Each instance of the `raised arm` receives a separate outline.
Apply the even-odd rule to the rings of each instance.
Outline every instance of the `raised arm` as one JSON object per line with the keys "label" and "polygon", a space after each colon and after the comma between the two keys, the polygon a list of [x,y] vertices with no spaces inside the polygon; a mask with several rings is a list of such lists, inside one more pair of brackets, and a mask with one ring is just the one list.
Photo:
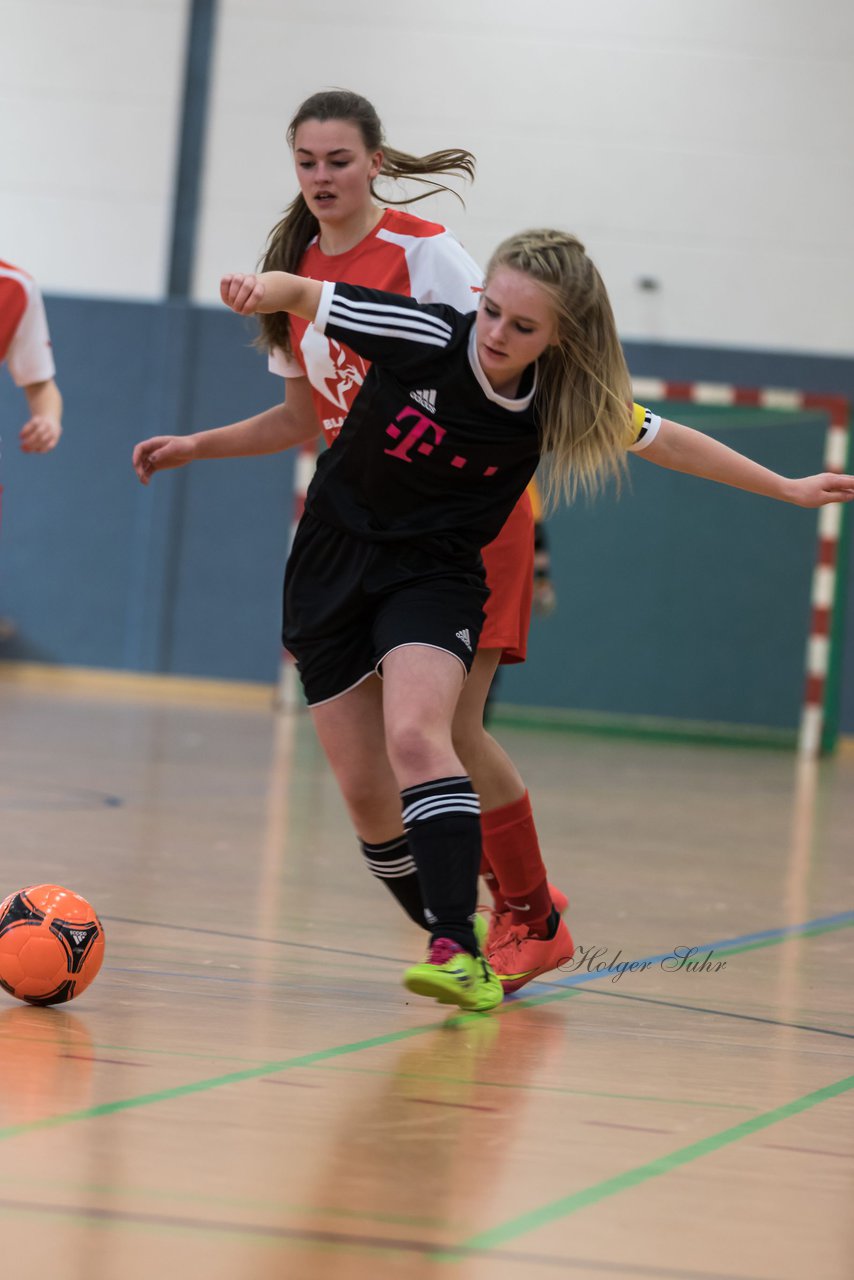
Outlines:
{"label": "raised arm", "polygon": [[835,473],[822,473],[812,476],[790,479],[762,466],[709,436],[678,423],[664,419],[656,436],[638,456],[663,467],[725,484],[757,494],[809,508],[813,508],[836,502],[847,502],[854,499],[854,477]]}
{"label": "raised arm", "polygon": [[221,281],[221,297],[223,302],[233,310],[242,315],[265,313],[288,312],[310,321],[315,319],[321,296],[321,283],[285,272],[274,271],[257,274],[233,274],[224,276]]}

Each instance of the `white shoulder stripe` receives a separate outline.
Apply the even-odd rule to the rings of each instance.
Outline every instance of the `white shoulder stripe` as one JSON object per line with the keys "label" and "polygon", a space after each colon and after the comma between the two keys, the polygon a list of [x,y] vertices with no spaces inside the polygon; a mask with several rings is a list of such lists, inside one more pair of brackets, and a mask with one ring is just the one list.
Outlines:
{"label": "white shoulder stripe", "polygon": [[338,324],[340,328],[382,337],[405,339],[418,342],[424,345],[433,345],[444,349],[448,344],[444,338],[393,328],[386,328],[376,325],[349,322],[342,324],[330,315],[330,322]]}
{"label": "white shoulder stripe", "polygon": [[14,268],[0,267],[0,277],[14,280],[22,286],[28,295],[32,292],[34,281],[28,274]]}
{"label": "white shoulder stripe", "polygon": [[[431,330],[409,324],[389,323],[381,323],[379,317],[373,322],[367,318],[358,320],[348,317],[340,317],[332,308],[326,324],[335,324],[342,329],[385,337],[392,337],[445,348],[449,341],[448,336],[438,334]],[[381,320],[388,320],[385,316]]]}
{"label": "white shoulder stripe", "polygon": [[393,312],[409,315],[419,314],[424,320],[446,328],[451,328],[441,317],[417,308],[403,306],[393,303],[379,302],[368,299],[349,298],[342,294],[336,293],[335,302],[358,311],[370,311]]}
{"label": "white shoulder stripe", "polygon": [[336,322],[344,324],[351,322],[364,323],[381,323],[387,326],[416,331],[428,332],[446,339],[450,339],[452,332],[451,328],[443,322],[438,325],[430,323],[431,317],[426,317],[416,312],[397,311],[392,309],[379,309],[363,312],[353,311],[345,305],[341,305],[337,300],[332,303],[330,310],[330,317],[335,317]]}
{"label": "white shoulder stripe", "polygon": [[451,340],[451,333],[423,324],[418,317],[398,317],[385,313],[359,315],[340,310],[333,304],[327,321],[341,326],[359,329],[369,333],[373,328],[393,331],[405,337],[418,337],[422,335],[438,340],[444,345]]}
{"label": "white shoulder stripe", "polygon": [[397,322],[420,325],[450,337],[452,332],[451,326],[440,317],[427,312],[404,307],[347,299],[336,294],[332,301],[331,312],[341,316],[351,313],[354,319],[380,319],[390,323]]}

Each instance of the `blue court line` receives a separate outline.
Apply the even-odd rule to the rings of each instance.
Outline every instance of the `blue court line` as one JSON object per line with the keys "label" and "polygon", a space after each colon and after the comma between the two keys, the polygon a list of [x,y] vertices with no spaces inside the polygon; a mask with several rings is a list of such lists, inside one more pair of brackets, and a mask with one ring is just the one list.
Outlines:
{"label": "blue court line", "polygon": [[[430,1022],[358,1041],[211,1077],[62,1114],[49,1116],[0,1128],[0,1141],[27,1133],[147,1106],[181,1097],[205,1093],[223,1086],[256,1079],[354,1054],[366,1049],[388,1045],[433,1032],[451,1024],[458,1025],[481,1021],[483,1014],[461,1013],[441,1024]],[[739,936],[710,945],[732,950],[766,943],[772,945],[789,937],[854,925],[854,910],[798,924]],[[546,994],[535,994],[522,998],[511,996],[492,1014],[507,1016],[516,1008],[543,1006],[570,997],[574,986],[606,976],[600,972],[562,980],[555,984],[530,984],[527,990],[537,987]],[[666,959],[672,952],[661,953]]]}
{"label": "blue court line", "polygon": [[[843,912],[796,924],[736,936],[698,945],[692,959],[699,961],[711,952],[725,952],[778,941],[812,932],[854,925],[854,909]],[[533,982],[527,985],[524,993],[516,993],[505,997],[505,1001],[514,1003],[531,999],[534,993],[576,986],[614,976],[619,971],[603,960],[600,967],[586,972],[544,982]],[[123,972],[146,976],[175,978],[236,985],[257,985],[256,979],[212,974],[192,974],[181,972],[139,969],[128,966],[104,966],[104,972]],[[387,956],[334,949],[310,943],[291,943],[286,940],[250,937],[244,940],[295,947],[309,951],[345,955],[387,963],[406,965],[408,961]],[[236,938],[240,935],[222,931],[116,917],[102,918],[123,923]],[[647,966],[675,957],[673,949],[660,954],[619,961],[620,966],[642,965]],[[607,958],[608,948],[595,949],[597,956],[601,951]],[[264,985],[275,987],[281,985],[274,980]],[[623,954],[618,947],[615,957]],[[676,944],[681,948],[686,944]]]}
{"label": "blue court line", "polygon": [[[854,909],[844,912],[799,923],[718,940],[697,946],[692,960],[700,961],[711,952],[724,954],[728,951],[766,942],[775,942],[821,930],[826,930],[854,925]],[[606,957],[597,963],[603,967],[583,973],[579,973],[544,983],[532,983],[527,990],[533,987],[550,989],[572,987],[613,976],[619,971],[608,962],[608,948],[587,948]],[[650,965],[674,958],[674,948],[664,953],[627,960],[619,959],[619,965]],[[680,951],[689,945],[679,943]],[[615,957],[622,953],[618,948]],[[526,998],[520,994],[516,999]]]}

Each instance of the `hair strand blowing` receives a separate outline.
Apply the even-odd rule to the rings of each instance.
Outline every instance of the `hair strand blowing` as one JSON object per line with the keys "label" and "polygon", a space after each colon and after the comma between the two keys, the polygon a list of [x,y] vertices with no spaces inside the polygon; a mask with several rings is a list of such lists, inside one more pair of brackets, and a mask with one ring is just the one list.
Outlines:
{"label": "hair strand blowing", "polygon": [[[374,107],[368,100],[351,91],[336,89],[317,92],[302,103],[288,126],[287,139],[293,149],[297,128],[307,121],[347,121],[359,127],[367,152],[383,151],[383,160],[380,175],[394,181],[406,179],[425,185],[427,189],[415,195],[396,200],[383,197],[383,204],[402,205],[416,202],[442,190],[459,195],[444,184],[430,180],[434,175],[457,174],[469,179],[474,179],[476,161],[472,153],[461,149],[445,149],[417,157],[386,145],[382,124]],[[282,218],[270,232],[261,265],[262,270],[296,273],[306,249],[320,230],[319,222],[311,212],[303,196],[300,192],[288,206]],[[278,313],[260,316],[259,346],[268,351],[277,347],[292,355],[288,315]],[[372,183],[369,195],[379,199]]]}

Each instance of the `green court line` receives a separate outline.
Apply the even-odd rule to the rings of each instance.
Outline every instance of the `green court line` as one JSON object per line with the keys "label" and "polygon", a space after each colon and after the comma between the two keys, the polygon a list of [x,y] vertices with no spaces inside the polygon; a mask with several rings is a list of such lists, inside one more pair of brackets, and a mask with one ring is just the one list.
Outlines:
{"label": "green court line", "polygon": [[495,1228],[470,1236],[453,1248],[437,1250],[429,1256],[435,1261],[452,1262],[464,1259],[471,1250],[493,1249],[608,1198],[679,1168],[817,1105],[854,1089],[854,1074],[841,1080],[669,1154],[607,1179],[521,1215]]}
{"label": "green court line", "polygon": [[602,1098],[612,1100],[623,1100],[702,1108],[750,1111],[750,1105],[692,1099],[565,1088],[554,1086],[535,1086],[477,1079],[424,1073],[406,1073],[390,1070],[353,1067],[337,1067],[333,1065],[319,1068],[324,1071],[346,1074],[364,1074],[433,1082],[476,1086],[482,1088],[513,1090],[520,1090],[526,1093],[542,1093],[561,1096]]}
{"label": "green court line", "polygon": [[[27,1133],[57,1128],[67,1124],[133,1110],[156,1103],[207,1092],[226,1085],[259,1078],[349,1055],[367,1049],[383,1046],[444,1029],[480,1022],[484,1014],[458,1014],[440,1023],[432,1023],[314,1052],[229,1073],[87,1108],[0,1128],[0,1142]],[[515,1000],[494,1010],[490,1016],[507,1016],[515,1008],[539,1007],[579,995],[581,989],[577,986],[557,987],[547,994]],[[763,946],[775,945],[805,936],[815,936],[854,924],[854,920],[849,920],[745,944],[741,947],[719,948],[720,954],[729,955]]]}
{"label": "green court line", "polygon": [[[475,1013],[455,1015],[440,1023],[431,1023],[301,1055],[285,1060],[275,1061],[209,1078],[87,1108],[0,1128],[0,1142],[27,1133],[56,1128],[67,1124],[136,1109],[148,1105],[206,1092],[223,1086],[268,1076],[369,1049],[396,1043],[422,1035],[480,1022],[485,1015]],[[548,1003],[577,994],[574,989],[532,998],[525,1002],[525,1007]],[[511,1004],[494,1010],[491,1016],[506,1016],[516,1006]]]}
{"label": "green court line", "polygon": [[[425,1251],[423,1256],[434,1261],[458,1262],[476,1253],[490,1252],[509,1242],[591,1205],[690,1163],[817,1105],[854,1089],[854,1075],[841,1080],[707,1138],[524,1214],[496,1228],[471,1236],[454,1246]],[[106,1221],[104,1225],[169,1230],[185,1228],[188,1224],[180,1220],[144,1221],[129,1219],[120,1223]],[[301,1241],[334,1249],[359,1247],[371,1251],[373,1242],[354,1240],[344,1241]],[[243,1236],[262,1240],[269,1239],[269,1233],[250,1224],[235,1224],[234,1231]],[[85,1213],[69,1207],[55,1210],[57,1214],[80,1221],[90,1221]],[[396,1252],[392,1240],[382,1253]],[[40,1206],[40,1212],[50,1215],[52,1206]],[[5,1206],[0,1212],[14,1212],[14,1206]],[[497,1254],[496,1259],[509,1256]]]}
{"label": "green court line", "polygon": [[268,1063],[214,1077],[66,1113],[0,1128],[0,1141],[22,1134],[54,1128],[77,1121],[89,1119],[135,1109],[158,1102],[206,1092],[219,1087],[279,1073],[294,1068],[313,1065],[317,1062],[374,1047],[390,1044],[440,1028],[442,1024],[412,1028],[298,1056],[291,1059]]}

